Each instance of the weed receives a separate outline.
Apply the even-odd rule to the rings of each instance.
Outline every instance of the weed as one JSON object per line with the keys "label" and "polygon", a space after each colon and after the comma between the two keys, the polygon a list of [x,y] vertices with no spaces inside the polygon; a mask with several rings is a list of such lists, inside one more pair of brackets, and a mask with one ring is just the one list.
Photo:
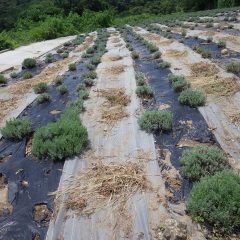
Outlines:
{"label": "weed", "polygon": [[159,130],[171,130],[172,128],[172,113],[165,110],[147,110],[138,120],[139,126],[144,130],[148,132],[151,132]]}
{"label": "weed", "polygon": [[0,84],[6,84],[7,82],[7,80],[3,74],[0,74]]}
{"label": "weed", "polygon": [[22,64],[23,67],[26,68],[30,69],[35,67],[36,65],[36,60],[32,58],[28,58],[24,59],[24,60]]}
{"label": "weed", "polygon": [[178,99],[181,104],[186,105],[192,107],[202,106],[205,105],[206,101],[206,97],[205,96],[201,91],[189,89],[187,89],[182,92],[181,93]]}
{"label": "weed", "polygon": [[69,66],[69,71],[75,71],[77,69],[76,64],[77,63],[73,63],[69,64],[68,68]]}
{"label": "weed", "polygon": [[196,180],[198,181],[202,177],[210,175],[214,175],[215,173],[223,170],[229,167],[227,158],[225,154],[222,150],[217,147],[199,146],[195,147],[193,147],[193,148],[184,152],[181,159],[181,162],[183,166],[183,174],[190,179],[195,181]]}
{"label": "weed", "polygon": [[37,97],[37,103],[40,104],[44,103],[45,102],[50,102],[51,100],[51,96],[50,98],[49,94],[45,93],[43,93]]}
{"label": "weed", "polygon": [[32,72],[28,71],[24,73],[23,76],[24,79],[29,79],[33,77],[33,76]]}
{"label": "weed", "polygon": [[154,95],[153,90],[151,89],[152,88],[146,85],[141,85],[143,86],[138,86],[136,90],[136,93],[139,98],[144,98],[142,99],[147,98],[152,98]]}
{"label": "weed", "polygon": [[41,159],[48,158],[52,160],[64,160],[65,158],[80,154],[87,144],[88,140],[88,136],[86,128],[82,124],[79,117],[79,110],[77,106],[73,104],[74,105],[68,106],[64,114],[59,121],[55,123],[51,123],[46,126],[39,129],[36,132],[33,139],[32,154],[36,157]]}
{"label": "weed", "polygon": [[31,125],[29,120],[27,119],[12,119],[8,121],[7,120],[5,127],[1,129],[1,133],[3,136],[3,137],[7,139],[20,140],[27,136],[31,131]]}
{"label": "weed", "polygon": [[240,175],[229,170],[228,170],[217,173],[213,176],[208,176],[201,178],[200,182],[196,183],[193,187],[188,200],[187,205],[187,210],[196,222],[197,221],[206,222],[212,225],[216,229],[222,232],[229,233],[240,227],[240,216],[239,212],[240,206]]}
{"label": "weed", "polygon": [[63,76],[58,75],[54,80],[55,85],[60,86],[58,85],[62,85],[64,80]]}
{"label": "weed", "polygon": [[68,90],[66,86],[65,85],[61,85],[57,87],[57,91],[62,95],[63,95],[69,92],[68,91]]}
{"label": "weed", "polygon": [[42,83],[39,83],[33,87],[33,89],[36,94],[40,94],[46,92],[47,90],[47,83],[46,83],[40,82]]}
{"label": "weed", "polygon": [[239,74],[240,72],[240,62],[234,61],[231,62],[226,65],[226,67],[227,71],[235,74]]}
{"label": "weed", "polygon": [[171,63],[164,61],[160,63],[159,66],[162,70],[163,69],[170,68],[171,67]]}

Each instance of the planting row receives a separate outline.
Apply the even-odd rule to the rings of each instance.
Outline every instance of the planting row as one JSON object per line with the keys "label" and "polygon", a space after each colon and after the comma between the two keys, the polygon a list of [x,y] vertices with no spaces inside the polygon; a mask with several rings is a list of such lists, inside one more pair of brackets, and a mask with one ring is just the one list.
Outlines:
{"label": "planting row", "polygon": [[[162,168],[162,174],[166,181],[166,185],[169,190],[169,200],[174,202],[187,199],[187,211],[192,217],[194,221],[210,224],[211,228],[207,233],[207,237],[215,234],[216,232],[222,236],[226,234],[237,233],[239,226],[239,213],[238,215],[240,191],[240,177],[231,168],[227,156],[216,144],[214,138],[202,116],[195,107],[204,105],[206,98],[202,92],[191,90],[190,85],[185,79],[184,76],[174,75],[166,68],[171,64],[164,62],[160,59],[161,53],[155,45],[146,41],[143,37],[132,32],[129,27],[122,32],[130,51],[139,56],[135,60],[137,71],[142,70],[136,73],[137,85],[137,95],[143,99],[143,104],[151,110],[146,110],[142,117],[139,118],[139,124],[141,128],[149,132],[153,132],[157,144],[160,148],[161,156],[168,151],[170,152],[172,166],[164,160],[160,159],[159,163]],[[148,104],[150,97],[154,97],[154,104]],[[177,171],[172,170],[176,167]]]}

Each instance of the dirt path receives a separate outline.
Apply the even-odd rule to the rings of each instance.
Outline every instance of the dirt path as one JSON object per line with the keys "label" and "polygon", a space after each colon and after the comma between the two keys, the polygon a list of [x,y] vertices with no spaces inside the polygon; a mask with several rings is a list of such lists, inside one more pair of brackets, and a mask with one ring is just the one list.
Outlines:
{"label": "dirt path", "polygon": [[26,58],[36,58],[50,51],[66,42],[73,40],[76,36],[69,36],[67,37],[57,38],[57,39],[39,42],[30,44],[30,45],[20,47],[16,49],[2,53],[0,55],[0,72],[4,71],[10,68],[21,65],[22,61]]}
{"label": "dirt path", "polygon": [[18,116],[28,105],[34,101],[37,95],[33,93],[32,87],[38,83],[41,82],[51,83],[57,75],[60,75],[64,73],[68,70],[68,64],[75,62],[80,58],[84,51],[93,43],[94,39],[94,35],[86,38],[85,42],[78,47],[71,53],[70,52],[70,57],[51,64],[43,70],[40,74],[35,76],[31,79],[23,80],[18,81],[6,87],[0,88],[0,127],[4,126],[5,122],[9,119]]}
{"label": "dirt path", "polygon": [[[69,177],[74,175],[77,176],[93,165],[102,164],[109,166],[126,166],[129,164],[136,164],[143,167],[147,180],[151,187],[147,188],[145,192],[138,192],[132,196],[130,195],[126,204],[128,207],[120,210],[115,204],[111,205],[111,199],[104,207],[98,208],[99,202],[95,203],[93,212],[86,217],[81,215],[75,215],[71,210],[65,211],[62,202],[60,205],[60,209],[50,225],[46,239],[50,240],[63,239],[131,239],[160,239],[161,231],[161,223],[164,225],[168,220],[170,224],[177,224],[172,215],[166,210],[165,191],[164,181],[161,176],[154,143],[154,139],[152,134],[148,134],[140,130],[137,123],[137,117],[141,108],[140,102],[135,93],[136,85],[132,58],[123,41],[118,35],[114,34],[109,39],[107,46],[108,52],[102,57],[102,63],[98,66],[97,71],[98,76],[96,86],[90,91],[90,98],[86,103],[86,111],[82,118],[85,125],[88,129],[91,146],[91,151],[86,153],[81,157],[66,161],[64,167],[60,185],[60,189]],[[111,117],[115,115],[114,108],[108,105],[105,98],[101,94],[102,91],[121,91],[125,92],[129,97],[130,100],[120,116],[114,120]],[[190,223],[190,219],[184,216],[184,220],[188,223],[190,229],[194,227]],[[105,118],[110,113],[110,117]]]}
{"label": "dirt path", "polygon": [[[237,114],[240,112],[239,105],[239,78],[237,81],[235,86],[230,93],[226,95],[217,93],[217,86],[221,86],[228,79],[232,78],[233,75],[226,72],[215,64],[208,60],[203,58],[191,49],[173,39],[167,39],[156,34],[151,33],[141,28],[134,28],[135,32],[142,35],[147,40],[156,44],[162,53],[162,59],[171,63],[171,71],[176,74],[184,74],[191,83],[193,88],[199,88],[208,91],[211,89],[206,107],[198,108],[203,115],[208,124],[210,129],[212,129],[217,140],[225,151],[233,158],[232,163],[235,168],[239,168],[240,144],[239,140],[240,132],[239,127],[231,122],[233,114]],[[226,91],[227,86],[223,86],[222,91]],[[193,67],[198,70],[197,73],[193,71]]]}

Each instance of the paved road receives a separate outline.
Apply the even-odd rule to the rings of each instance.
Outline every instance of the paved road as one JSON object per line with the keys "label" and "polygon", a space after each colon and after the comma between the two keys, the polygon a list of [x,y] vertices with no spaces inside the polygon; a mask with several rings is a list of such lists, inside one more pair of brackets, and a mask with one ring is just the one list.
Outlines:
{"label": "paved road", "polygon": [[21,65],[22,62],[25,58],[32,57],[36,58],[66,42],[75,38],[75,36],[67,36],[69,37],[65,37],[39,42],[33,43],[29,45],[20,47],[14,50],[8,51],[0,54],[0,72],[1,72],[15,66]]}

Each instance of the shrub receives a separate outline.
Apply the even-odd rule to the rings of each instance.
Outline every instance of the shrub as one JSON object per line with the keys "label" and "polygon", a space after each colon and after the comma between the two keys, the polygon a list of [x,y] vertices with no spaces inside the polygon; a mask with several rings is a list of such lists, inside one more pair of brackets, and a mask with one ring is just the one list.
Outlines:
{"label": "shrub", "polygon": [[9,139],[20,140],[27,136],[31,131],[31,125],[29,120],[25,119],[12,119],[8,121],[7,120],[5,127],[1,129],[1,134],[2,134],[4,138]]}
{"label": "shrub", "polygon": [[178,99],[181,104],[186,105],[192,107],[202,106],[205,105],[206,99],[205,95],[200,91],[197,90],[187,89],[182,92],[181,93]]}
{"label": "shrub", "polygon": [[207,42],[210,43],[213,41],[213,37],[207,37]]}
{"label": "shrub", "polygon": [[68,68],[69,66],[69,71],[75,71],[77,69],[76,64],[77,63],[73,63],[69,64]]}
{"label": "shrub", "polygon": [[62,49],[57,49],[57,51],[55,51],[59,54],[63,53],[65,51]]}
{"label": "shrub", "polygon": [[61,53],[63,54],[61,55],[64,59],[67,58],[68,58],[69,54],[68,52],[63,52],[65,53]]}
{"label": "shrub", "polygon": [[210,28],[213,27],[213,23],[210,22],[205,25],[206,28]]}
{"label": "shrub", "polygon": [[185,29],[181,32],[181,35],[184,37],[186,37],[187,33]]}
{"label": "shrub", "polygon": [[79,98],[84,100],[88,99],[89,95],[89,92],[86,90],[79,90],[78,93]]}
{"label": "shrub", "polygon": [[135,59],[139,59],[139,53],[135,51],[134,50],[131,54],[132,58]]}
{"label": "shrub", "polygon": [[94,85],[94,80],[90,78],[85,78],[83,81],[83,83],[86,85],[84,86],[90,87]]}
{"label": "shrub", "polygon": [[58,75],[54,80],[55,85],[60,86],[58,85],[62,85],[64,80],[63,76]]}
{"label": "shrub", "polygon": [[171,63],[164,61],[160,63],[159,66],[159,67],[163,69],[170,68],[171,67]]}
{"label": "shrub", "polygon": [[200,180],[200,178],[205,176],[212,175],[229,167],[227,158],[225,154],[222,150],[217,147],[197,146],[198,147],[193,147],[193,148],[184,152],[181,159],[181,162],[183,166],[183,174],[187,177],[192,180]]}
{"label": "shrub", "polygon": [[154,53],[152,52],[157,52],[159,50],[157,46],[155,44],[151,43],[147,43],[147,46],[150,51],[150,52]]}
{"label": "shrub", "polygon": [[180,79],[180,80],[173,82],[172,85],[175,92],[181,92],[186,89],[190,87],[190,84],[184,79]]}
{"label": "shrub", "polygon": [[81,90],[87,90],[86,85],[84,83],[80,83],[77,87],[77,91],[79,92]]}
{"label": "shrub", "polygon": [[159,59],[161,57],[162,53],[159,51],[158,51],[154,53],[153,56],[154,59]]}
{"label": "shrub", "polygon": [[226,42],[223,40],[219,40],[217,44],[218,47],[221,48],[226,48]]}
{"label": "shrub", "polygon": [[164,110],[153,110],[149,111],[146,111],[138,120],[139,125],[141,128],[142,129],[148,132],[150,132],[160,130],[168,130],[172,129],[172,113],[169,112]]}
{"label": "shrub", "polygon": [[24,73],[23,76],[24,79],[29,79],[33,77],[33,76],[32,72],[28,71]]}
{"label": "shrub", "polygon": [[42,94],[37,97],[37,103],[41,104],[45,102],[50,102],[51,100],[51,96],[50,98],[49,94],[45,93]]}
{"label": "shrub", "polygon": [[40,94],[46,92],[47,90],[47,84],[42,82],[43,83],[39,83],[33,87],[33,89],[36,94]]}
{"label": "shrub", "polygon": [[76,105],[68,106],[64,114],[58,122],[54,123],[50,123],[45,127],[38,129],[34,135],[33,141],[32,152],[34,156],[41,159],[46,158],[53,160],[64,160],[65,158],[80,154],[82,150],[86,147],[88,140],[88,136],[86,128],[82,124],[79,117],[79,110]]}
{"label": "shrub", "polygon": [[135,76],[136,76],[137,87],[138,86],[142,86],[146,85],[146,81],[144,73],[140,72],[136,72]]}
{"label": "shrub", "polygon": [[97,78],[97,74],[96,71],[90,71],[84,74],[85,79],[86,78],[94,79]]}
{"label": "shrub", "polygon": [[88,70],[94,70],[95,68],[96,67],[92,64],[87,64],[86,66]]}
{"label": "shrub", "polygon": [[54,58],[52,54],[50,53],[46,55],[45,62],[48,63],[52,63],[54,60]]}
{"label": "shrub", "polygon": [[128,50],[132,52],[133,50],[134,52],[134,48],[132,46],[128,46]]}
{"label": "shrub", "polygon": [[231,62],[226,65],[226,68],[229,73],[230,72],[234,73],[235,74],[239,74],[240,72],[240,62],[234,61]]}
{"label": "shrub", "polygon": [[68,90],[66,86],[65,85],[61,85],[57,87],[57,91],[62,95],[63,95],[69,92],[68,91]]}
{"label": "shrub", "polygon": [[95,55],[97,56],[92,57],[90,61],[90,63],[94,65],[99,65],[97,64],[101,63],[101,56],[99,55]]}
{"label": "shrub", "polygon": [[24,60],[22,64],[23,67],[26,68],[30,69],[35,67],[36,65],[36,60],[32,58],[28,58],[24,59]]}
{"label": "shrub", "polygon": [[154,95],[153,91],[150,87],[146,85],[141,85],[143,86],[138,86],[136,90],[136,93],[139,98],[152,98]]}
{"label": "shrub", "polygon": [[3,74],[0,74],[0,84],[6,84],[7,82],[7,80]]}
{"label": "shrub", "polygon": [[18,76],[18,74],[16,72],[12,72],[10,75],[11,78],[17,78]]}
{"label": "shrub", "polygon": [[168,77],[169,81],[173,83],[179,81],[184,81],[185,79],[186,78],[182,75],[169,74]]}
{"label": "shrub", "polygon": [[206,222],[210,224],[215,228],[219,230],[224,232],[231,233],[235,229],[240,228],[240,216],[239,212],[240,206],[240,176],[228,170],[217,173],[217,174],[213,176],[209,176],[202,178],[199,182],[194,185],[190,194],[187,204],[187,210],[192,216],[195,221],[202,222]]}

